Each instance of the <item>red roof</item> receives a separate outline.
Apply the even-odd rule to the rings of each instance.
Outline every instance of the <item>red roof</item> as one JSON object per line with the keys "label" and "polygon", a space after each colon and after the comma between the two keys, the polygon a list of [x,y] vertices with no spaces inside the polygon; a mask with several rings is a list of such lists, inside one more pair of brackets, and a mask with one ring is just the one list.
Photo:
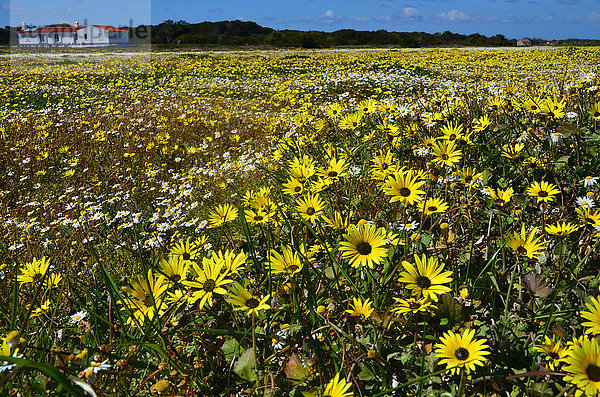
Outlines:
{"label": "red roof", "polygon": [[79,30],[85,28],[83,27],[29,27],[25,29],[27,30],[20,29],[18,33],[26,33],[24,32],[33,33],[56,33],[71,32],[75,32]]}
{"label": "red roof", "polygon": [[[28,27],[24,30],[19,28],[19,33],[56,33],[75,32],[80,30],[86,28],[86,26],[81,26],[77,27]],[[96,25],[91,25],[108,31],[117,32],[128,32],[127,30],[115,28],[110,26]]]}
{"label": "red roof", "polygon": [[110,31],[115,31],[128,32],[128,30],[115,28],[110,26],[96,25],[91,25],[97,27]]}

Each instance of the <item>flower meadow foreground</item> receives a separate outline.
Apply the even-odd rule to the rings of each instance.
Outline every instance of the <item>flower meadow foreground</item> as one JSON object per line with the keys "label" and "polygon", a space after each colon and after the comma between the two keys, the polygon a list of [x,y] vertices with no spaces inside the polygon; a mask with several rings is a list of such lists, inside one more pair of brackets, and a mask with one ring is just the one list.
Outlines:
{"label": "flower meadow foreground", "polygon": [[384,50],[207,52],[74,55],[57,54],[0,56],[0,163],[0,333],[0,391],[2,395],[179,396],[591,396],[600,394],[600,208],[600,111],[600,52],[596,47],[510,50]]}

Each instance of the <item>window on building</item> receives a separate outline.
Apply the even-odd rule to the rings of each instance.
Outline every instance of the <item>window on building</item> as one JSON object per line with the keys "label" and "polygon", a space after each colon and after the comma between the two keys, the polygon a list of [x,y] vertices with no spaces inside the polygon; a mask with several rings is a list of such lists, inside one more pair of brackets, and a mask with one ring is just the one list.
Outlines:
{"label": "window on building", "polygon": [[84,39],[87,40],[88,39],[88,35],[86,34],[84,34]]}

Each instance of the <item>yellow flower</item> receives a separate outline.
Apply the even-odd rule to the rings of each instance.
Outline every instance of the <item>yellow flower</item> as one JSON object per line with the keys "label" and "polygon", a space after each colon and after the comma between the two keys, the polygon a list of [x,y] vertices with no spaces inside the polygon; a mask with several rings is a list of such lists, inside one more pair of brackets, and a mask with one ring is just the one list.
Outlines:
{"label": "yellow flower", "polygon": [[200,299],[199,309],[203,308],[206,303],[211,308],[213,304],[213,298],[215,294],[224,295],[228,292],[223,287],[223,286],[234,281],[226,278],[229,272],[221,272],[224,265],[223,261],[216,261],[205,260],[202,268],[196,264],[193,265],[193,271],[196,277],[191,281],[184,281],[183,284],[191,288],[193,292],[191,293],[190,302],[194,303]]}
{"label": "yellow flower", "polygon": [[451,331],[446,332],[440,339],[440,344],[436,345],[436,355],[442,359],[439,362],[440,365],[446,364],[449,371],[454,374],[458,373],[463,369],[468,373],[475,369],[475,365],[482,366],[487,359],[485,356],[491,354],[487,349],[490,347],[484,343],[488,342],[484,339],[474,339],[475,329],[467,329],[462,334],[458,334]]}
{"label": "yellow flower", "polygon": [[574,345],[571,350],[569,355],[566,361],[568,365],[563,368],[565,372],[570,373],[563,379],[577,386],[578,389],[576,395],[580,395],[584,394],[588,396],[595,396],[600,390],[600,348],[597,343],[596,339],[584,339],[580,345]]}
{"label": "yellow flower", "polygon": [[209,214],[209,221],[212,227],[219,227],[226,223],[237,219],[238,215],[238,209],[228,203],[223,205],[218,205],[214,211]]}
{"label": "yellow flower", "polygon": [[344,234],[345,241],[340,242],[340,250],[344,259],[349,259],[351,266],[356,267],[361,266],[367,266],[373,268],[375,264],[380,264],[387,255],[388,250],[385,246],[387,242],[386,239],[387,235],[375,226],[371,226],[365,224],[361,227],[352,226],[348,229],[347,234]]}
{"label": "yellow flower", "polygon": [[392,309],[393,312],[399,314],[411,313],[415,314],[419,312],[429,312],[437,309],[437,306],[433,305],[433,301],[427,297],[419,298],[417,299],[413,298],[409,298],[403,299],[394,297],[396,304]]}
{"label": "yellow flower", "polygon": [[450,167],[459,162],[462,157],[462,153],[461,150],[456,148],[456,143],[447,141],[445,142],[435,142],[432,147],[433,154],[436,156],[433,160],[436,163]]}
{"label": "yellow flower", "polygon": [[39,260],[34,257],[32,261],[28,263],[23,267],[19,268],[21,274],[17,275],[17,279],[21,285],[28,283],[35,283],[43,278],[49,268],[49,259],[43,257]]}
{"label": "yellow flower", "polygon": [[591,303],[586,303],[586,307],[590,310],[581,312],[581,316],[588,321],[581,324],[585,327],[590,328],[586,330],[586,333],[591,334],[600,334],[600,297],[596,298],[592,297],[591,299]]}
{"label": "yellow flower", "polygon": [[340,379],[340,374],[338,373],[327,385],[323,394],[323,397],[353,397],[354,394],[350,391],[347,391],[351,388],[351,383],[346,382],[344,378]]}
{"label": "yellow flower", "polygon": [[372,302],[367,298],[364,302],[359,298],[353,297],[353,304],[350,305],[351,309],[344,311],[352,316],[357,317],[361,321],[369,318],[374,310],[372,307]]}
{"label": "yellow flower", "polygon": [[298,254],[289,246],[282,246],[282,254],[274,250],[271,250],[270,267],[271,272],[276,274],[281,273],[286,273],[291,276],[292,276],[301,271],[303,266],[302,262]]}
{"label": "yellow flower", "polygon": [[533,197],[537,197],[537,203],[540,203],[541,201],[546,202],[553,200],[555,195],[560,193],[556,186],[556,185],[543,181],[541,183],[533,182],[527,190],[528,195]]}
{"label": "yellow flower", "polygon": [[534,345],[534,350],[546,354],[546,360],[549,370],[553,371],[561,364],[559,363],[565,362],[567,357],[570,352],[570,347],[563,345],[561,341],[556,339],[554,335],[553,335],[551,340],[547,335],[544,339],[544,343]]}
{"label": "yellow flower", "polygon": [[298,203],[296,208],[302,218],[303,219],[310,222],[316,222],[320,217],[323,213],[324,203],[320,198],[318,194],[315,193],[314,195],[308,194],[307,196],[300,199],[296,202]]}
{"label": "yellow flower", "polygon": [[248,284],[248,280],[245,280],[244,286],[237,282],[234,282],[234,286],[232,290],[232,296],[226,300],[234,306],[234,310],[239,311],[244,311],[249,315],[258,315],[259,311],[270,309],[270,306],[266,302],[271,296],[267,295],[262,298],[257,298],[247,290]]}
{"label": "yellow flower", "polygon": [[447,211],[448,205],[443,199],[439,198],[429,198],[423,205],[422,210],[426,215],[430,215],[434,213],[441,213]]}
{"label": "yellow flower", "polygon": [[557,222],[553,225],[546,225],[545,229],[547,233],[557,236],[566,236],[578,230],[582,226],[575,224],[570,223],[572,222]]}
{"label": "yellow flower", "polygon": [[168,287],[168,283],[162,274],[155,278],[151,268],[146,275],[142,274],[138,275],[137,280],[131,283],[131,287],[125,288],[126,293],[131,296],[120,302],[132,312],[127,322],[129,324],[134,324],[138,323],[142,326],[146,319],[151,321],[156,314],[160,315],[167,309],[167,305],[165,301],[165,293]]}
{"label": "yellow flower", "polygon": [[425,192],[419,189],[425,182],[417,177],[413,177],[412,171],[399,171],[388,178],[383,188],[384,194],[391,196],[390,202],[400,201],[409,205],[422,201],[422,196]]}
{"label": "yellow flower", "polygon": [[514,232],[512,238],[507,240],[507,245],[515,251],[520,256],[524,256],[533,259],[538,259],[541,253],[547,246],[548,242],[539,242],[542,236],[536,238],[535,235],[538,231],[537,227],[532,229],[532,230],[528,235],[525,229],[525,225],[522,225],[520,232]]}
{"label": "yellow flower", "polygon": [[406,287],[412,290],[413,294],[422,297],[427,297],[437,302],[438,298],[437,296],[451,291],[451,289],[443,284],[452,282],[451,271],[442,272],[445,264],[439,264],[437,258],[433,257],[428,259],[424,253],[420,259],[415,253],[414,258],[416,263],[416,267],[407,261],[403,261],[402,264],[405,270],[400,275],[399,281],[406,283]]}

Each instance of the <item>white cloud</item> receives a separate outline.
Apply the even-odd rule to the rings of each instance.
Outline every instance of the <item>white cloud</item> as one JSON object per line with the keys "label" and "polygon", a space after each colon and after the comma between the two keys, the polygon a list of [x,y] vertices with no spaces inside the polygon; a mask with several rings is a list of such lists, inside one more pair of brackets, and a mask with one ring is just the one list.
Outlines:
{"label": "white cloud", "polygon": [[594,12],[593,12],[589,14],[588,18],[590,22],[600,22],[600,13]]}
{"label": "white cloud", "polygon": [[332,18],[336,16],[335,15],[333,11],[331,10],[327,10],[324,14],[324,16],[328,18]]}
{"label": "white cloud", "polygon": [[449,11],[438,14],[437,16],[440,20],[452,22],[462,22],[471,20],[471,17],[460,10],[455,9]]}
{"label": "white cloud", "polygon": [[411,7],[406,7],[402,9],[402,13],[403,17],[416,20],[418,19],[422,19],[422,18],[421,14],[417,8]]}

